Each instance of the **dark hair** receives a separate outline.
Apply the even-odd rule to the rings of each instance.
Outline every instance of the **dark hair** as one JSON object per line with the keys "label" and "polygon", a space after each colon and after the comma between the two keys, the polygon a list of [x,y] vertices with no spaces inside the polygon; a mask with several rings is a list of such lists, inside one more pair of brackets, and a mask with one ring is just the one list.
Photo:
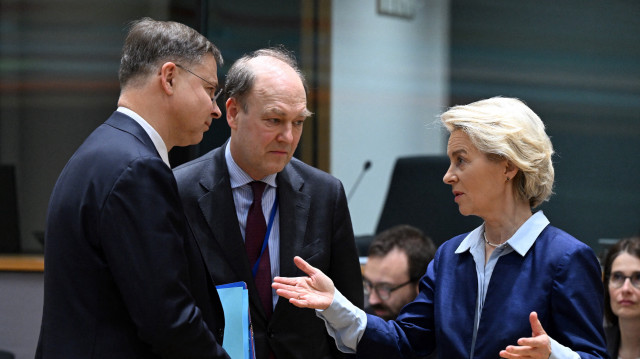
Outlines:
{"label": "dark hair", "polygon": [[169,21],[157,21],[150,18],[142,18],[131,23],[129,31],[123,46],[119,72],[119,78],[121,89],[140,76],[148,75],[154,71],[159,64],[169,61],[176,62],[189,66],[201,62],[204,55],[211,54],[218,65],[223,65],[223,60],[221,54],[217,47],[206,38],[195,30],[183,24]]}
{"label": "dark hair", "polygon": [[255,74],[252,67],[249,63],[252,59],[262,56],[266,56],[275,58],[289,65],[298,75],[304,87],[305,93],[309,93],[305,77],[300,70],[298,66],[294,55],[283,46],[281,45],[277,47],[262,49],[244,55],[233,63],[226,76],[225,85],[225,98],[234,97],[242,106],[245,112],[248,110],[246,106],[246,96],[253,88],[255,81]]}
{"label": "dark hair", "polygon": [[640,259],[640,236],[634,236],[634,237],[622,239],[609,248],[604,263],[604,288],[605,286],[604,307],[605,317],[608,323],[608,324],[618,326],[618,317],[613,312],[611,308],[611,300],[608,289],[612,265],[613,261],[622,253],[627,253]]}
{"label": "dark hair", "polygon": [[386,255],[395,248],[402,250],[407,254],[409,265],[409,276],[411,281],[416,282],[425,274],[428,264],[434,257],[436,248],[432,240],[419,229],[409,225],[397,225],[386,230],[378,234],[371,243],[368,254],[371,257],[382,257]]}

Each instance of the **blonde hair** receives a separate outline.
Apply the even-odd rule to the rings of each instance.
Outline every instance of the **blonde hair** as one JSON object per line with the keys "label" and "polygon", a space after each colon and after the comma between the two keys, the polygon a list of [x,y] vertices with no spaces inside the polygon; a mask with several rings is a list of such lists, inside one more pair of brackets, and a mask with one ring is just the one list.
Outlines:
{"label": "blonde hair", "polygon": [[529,202],[530,207],[535,208],[550,197],[553,190],[554,170],[551,158],[554,151],[550,139],[546,133],[544,124],[538,116],[520,100],[513,98],[494,97],[465,105],[453,107],[441,115],[441,122],[450,133],[456,130],[462,130],[467,134],[474,145],[491,159],[499,158],[508,160],[520,170],[517,175],[513,178],[516,195]]}

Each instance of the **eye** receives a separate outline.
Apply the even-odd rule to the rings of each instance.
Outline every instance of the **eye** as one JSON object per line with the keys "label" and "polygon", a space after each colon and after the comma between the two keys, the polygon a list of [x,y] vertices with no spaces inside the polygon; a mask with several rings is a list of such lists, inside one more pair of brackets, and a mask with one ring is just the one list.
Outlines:
{"label": "eye", "polygon": [[205,88],[208,93],[210,98],[213,100],[215,99],[216,95],[216,89],[213,87],[207,87]]}
{"label": "eye", "polygon": [[302,120],[298,120],[300,121],[295,121],[294,120],[293,125],[297,127],[301,127],[304,123],[304,121]]}
{"label": "eye", "polygon": [[622,273],[618,272],[614,272],[611,276],[611,281],[617,282],[622,281],[626,278],[625,277]]}

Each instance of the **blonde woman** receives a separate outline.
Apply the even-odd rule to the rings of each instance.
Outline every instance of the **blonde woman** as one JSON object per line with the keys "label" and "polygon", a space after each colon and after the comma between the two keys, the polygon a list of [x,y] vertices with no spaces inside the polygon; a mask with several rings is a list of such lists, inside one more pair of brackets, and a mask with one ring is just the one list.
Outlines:
{"label": "blonde woman", "polygon": [[452,189],[453,198],[463,215],[476,215],[485,222],[473,231],[455,237],[441,245],[420,282],[420,293],[414,301],[405,306],[395,321],[385,321],[362,312],[346,301],[324,274],[296,257],[296,264],[310,277],[276,278],[274,285],[278,293],[297,306],[315,308],[342,350],[366,358],[408,358],[421,357],[435,351],[439,358],[606,358],[602,320],[603,292],[599,262],[590,248],[567,233],[552,226],[542,211],[532,211],[551,195],[554,177],[552,144],[539,117],[518,99],[497,97],[451,108],[440,117],[449,134],[447,152],[451,164],[443,179]]}

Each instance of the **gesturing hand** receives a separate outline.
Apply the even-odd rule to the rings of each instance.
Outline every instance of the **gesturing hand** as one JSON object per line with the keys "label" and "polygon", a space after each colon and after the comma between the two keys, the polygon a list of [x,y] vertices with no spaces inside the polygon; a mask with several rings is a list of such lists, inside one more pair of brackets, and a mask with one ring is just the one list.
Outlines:
{"label": "gesturing hand", "polygon": [[305,308],[310,308],[323,310],[329,307],[333,300],[335,288],[332,280],[321,271],[310,265],[300,257],[296,256],[294,262],[298,268],[308,275],[308,277],[275,277],[272,286],[276,291],[277,294],[289,300],[289,302],[298,307]]}
{"label": "gesturing hand", "polygon": [[502,358],[516,359],[525,358],[548,359],[551,354],[551,344],[548,336],[544,330],[539,320],[536,312],[531,312],[529,318],[532,330],[532,337],[528,338],[522,338],[518,339],[517,346],[507,346],[507,348],[499,353]]}

